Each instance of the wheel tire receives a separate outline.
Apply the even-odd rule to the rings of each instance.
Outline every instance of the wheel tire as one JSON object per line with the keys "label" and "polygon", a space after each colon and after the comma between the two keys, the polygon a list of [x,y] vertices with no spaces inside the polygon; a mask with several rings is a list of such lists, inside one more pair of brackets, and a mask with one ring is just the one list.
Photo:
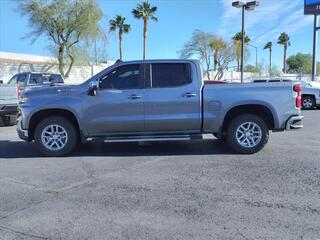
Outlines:
{"label": "wheel tire", "polygon": [[[255,115],[251,114],[242,114],[242,115],[235,117],[230,123],[227,130],[227,140],[228,144],[236,153],[245,154],[253,154],[259,152],[267,144],[269,137],[269,130],[267,125],[263,119]],[[260,141],[255,144],[254,146],[250,147],[246,147],[242,145],[238,142],[237,136],[237,132],[241,125],[247,123],[249,123],[248,122],[256,124],[260,129],[261,137]]]}
{"label": "wheel tire", "polygon": [[303,96],[302,101],[302,108],[305,110],[309,110],[314,109],[316,105],[315,100],[312,96]]}
{"label": "wheel tire", "polygon": [[[38,150],[43,154],[47,156],[54,157],[58,157],[66,155],[72,152],[76,147],[78,143],[78,134],[74,124],[67,119],[63,117],[58,117],[52,116],[54,117],[49,117],[43,120],[36,126],[34,136],[35,143]],[[51,125],[58,125],[62,127],[66,132],[67,134],[67,139],[64,147],[58,150],[52,150],[46,147],[43,142],[42,139],[42,133],[46,127],[50,126]]]}

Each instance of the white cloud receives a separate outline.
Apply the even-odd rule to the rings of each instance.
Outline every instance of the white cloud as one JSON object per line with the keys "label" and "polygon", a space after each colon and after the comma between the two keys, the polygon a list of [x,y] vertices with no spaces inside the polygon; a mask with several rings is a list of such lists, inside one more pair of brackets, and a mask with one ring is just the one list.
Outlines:
{"label": "white cloud", "polygon": [[[303,11],[303,1],[299,0],[261,0],[260,5],[253,11],[246,11],[245,20],[246,31],[252,39],[257,44],[272,40],[275,41],[281,32],[286,32],[290,35],[298,32],[313,22],[313,18],[309,16],[304,16]],[[233,8],[231,5],[234,0],[220,0],[223,8],[223,14],[220,20],[220,26],[218,32],[223,35],[229,38],[230,37],[241,29],[241,13],[240,9]]]}

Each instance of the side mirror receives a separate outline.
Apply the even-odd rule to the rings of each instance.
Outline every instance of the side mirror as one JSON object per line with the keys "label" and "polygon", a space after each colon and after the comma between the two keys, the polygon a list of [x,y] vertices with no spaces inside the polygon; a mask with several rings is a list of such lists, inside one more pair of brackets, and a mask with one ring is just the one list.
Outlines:
{"label": "side mirror", "polygon": [[3,80],[0,80],[0,84],[3,84]]}
{"label": "side mirror", "polygon": [[96,80],[92,80],[90,83],[88,94],[88,95],[92,96],[96,96],[98,88],[98,84]]}

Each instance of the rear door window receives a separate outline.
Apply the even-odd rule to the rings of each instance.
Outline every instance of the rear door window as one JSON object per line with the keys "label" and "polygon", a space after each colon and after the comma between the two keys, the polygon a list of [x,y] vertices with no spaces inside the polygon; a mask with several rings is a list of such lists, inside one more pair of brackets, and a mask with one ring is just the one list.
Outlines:
{"label": "rear door window", "polygon": [[186,85],[191,83],[192,81],[190,68],[190,64],[184,63],[157,63],[155,64],[151,64],[151,70],[152,74],[151,87],[154,88],[158,88],[177,87]]}
{"label": "rear door window", "polygon": [[49,77],[49,82],[52,83],[64,83],[64,81],[61,75],[57,74],[51,74]]}
{"label": "rear door window", "polygon": [[31,74],[29,81],[29,84],[32,85],[39,85],[43,84],[43,81],[42,74]]}

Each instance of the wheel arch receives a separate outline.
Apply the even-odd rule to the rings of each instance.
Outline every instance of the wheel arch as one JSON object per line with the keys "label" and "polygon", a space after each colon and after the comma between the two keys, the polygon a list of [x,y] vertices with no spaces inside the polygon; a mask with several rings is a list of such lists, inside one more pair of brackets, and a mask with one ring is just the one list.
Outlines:
{"label": "wheel arch", "polygon": [[302,98],[305,97],[311,97],[315,100],[313,101],[316,101],[316,96],[312,94],[307,94],[309,93],[305,94],[302,94]]}
{"label": "wheel arch", "polygon": [[268,107],[266,105],[260,104],[244,104],[240,105],[234,106],[228,110],[224,118],[222,128],[222,132],[225,133],[230,122],[237,116],[238,116],[242,114],[253,114],[260,117],[265,121],[267,125],[270,130],[273,130],[277,128],[276,123],[276,117],[272,110]]}
{"label": "wheel arch", "polygon": [[40,110],[34,113],[31,117],[29,121],[29,135],[31,140],[35,139],[34,138],[34,134],[36,127],[40,122],[46,118],[53,116],[59,116],[63,117],[67,119],[72,123],[73,123],[76,128],[79,135],[80,136],[82,136],[80,125],[78,118],[77,119],[76,114],[69,110],[60,108],[54,108],[50,109],[46,109]]}

